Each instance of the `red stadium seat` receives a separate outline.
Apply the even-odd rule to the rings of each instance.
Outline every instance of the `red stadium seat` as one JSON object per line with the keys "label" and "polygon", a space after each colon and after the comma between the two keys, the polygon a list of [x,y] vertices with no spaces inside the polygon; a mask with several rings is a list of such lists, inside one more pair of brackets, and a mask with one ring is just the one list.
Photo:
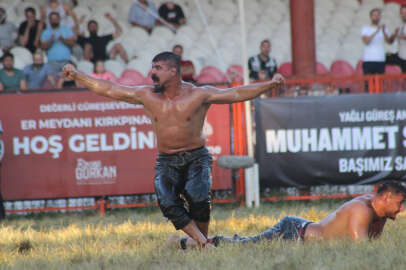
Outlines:
{"label": "red stadium seat", "polygon": [[355,74],[355,71],[353,67],[347,62],[343,60],[337,60],[333,62],[330,67],[330,73],[335,76],[350,76]]}
{"label": "red stadium seat", "polygon": [[200,74],[197,78],[197,82],[200,84],[207,84],[218,83],[225,82],[226,80],[225,76],[220,77],[216,75],[208,73],[204,74]]}
{"label": "red stadium seat", "polygon": [[201,76],[205,77],[205,75],[211,75],[216,82],[223,82],[227,81],[227,79],[225,75],[217,68],[213,66],[205,66],[201,71],[199,75],[199,77]]}
{"label": "red stadium seat", "polygon": [[316,67],[316,73],[319,75],[324,75],[329,73],[328,69],[325,66],[325,65],[319,62],[317,62]]}
{"label": "red stadium seat", "polygon": [[[403,91],[405,83],[405,80],[401,79],[390,79],[388,80],[384,80],[383,88],[384,92],[394,92]],[[402,74],[402,71],[400,67],[396,65],[385,65],[385,74]]]}
{"label": "red stadium seat", "polygon": [[140,81],[144,82],[145,79],[143,75],[138,71],[134,69],[127,69],[121,74],[121,78],[130,78],[136,81]]}
{"label": "red stadium seat", "polygon": [[223,82],[227,81],[227,77],[217,68],[212,66],[205,66],[201,71],[197,79],[198,82],[203,83],[216,83]]}
{"label": "red stadium seat", "polygon": [[229,67],[228,68],[226,72],[226,73],[229,79],[233,82],[242,82],[243,80],[243,67],[240,65],[233,65]]}
{"label": "red stadium seat", "polygon": [[402,74],[402,71],[400,67],[396,65],[385,65],[385,74]]}
{"label": "red stadium seat", "polygon": [[148,73],[147,78],[146,76],[145,81],[144,83],[148,85],[152,85],[153,84],[153,80],[151,79],[152,71],[151,69]]}
{"label": "red stadium seat", "polygon": [[277,72],[286,77],[291,76],[292,76],[293,72],[292,71],[292,66],[291,62],[286,62],[284,63],[279,67]]}
{"label": "red stadium seat", "polygon": [[355,72],[356,75],[363,75],[363,71],[362,62],[363,64],[362,60],[359,60],[356,67]]}

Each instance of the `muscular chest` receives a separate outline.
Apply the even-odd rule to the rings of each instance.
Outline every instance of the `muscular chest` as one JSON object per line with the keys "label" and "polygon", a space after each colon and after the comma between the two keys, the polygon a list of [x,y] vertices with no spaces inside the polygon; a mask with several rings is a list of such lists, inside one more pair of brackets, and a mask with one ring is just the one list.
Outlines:
{"label": "muscular chest", "polygon": [[170,124],[176,122],[177,124],[190,122],[200,118],[204,118],[206,110],[205,106],[201,104],[198,100],[186,99],[180,99],[178,100],[162,100],[156,103],[150,108],[150,112],[152,117],[153,122],[160,124]]}

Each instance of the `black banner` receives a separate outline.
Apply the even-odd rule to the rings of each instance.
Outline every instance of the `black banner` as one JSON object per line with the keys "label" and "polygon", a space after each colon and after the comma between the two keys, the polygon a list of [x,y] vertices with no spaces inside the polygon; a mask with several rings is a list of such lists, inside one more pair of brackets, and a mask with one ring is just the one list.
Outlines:
{"label": "black banner", "polygon": [[261,188],[283,186],[303,187],[308,186],[329,184],[336,185],[361,184],[372,184],[384,179],[406,180],[406,94],[402,93],[394,94],[378,94],[372,95],[366,94],[318,97],[308,97],[269,99],[257,99],[255,103],[256,109],[256,157],[259,164]]}

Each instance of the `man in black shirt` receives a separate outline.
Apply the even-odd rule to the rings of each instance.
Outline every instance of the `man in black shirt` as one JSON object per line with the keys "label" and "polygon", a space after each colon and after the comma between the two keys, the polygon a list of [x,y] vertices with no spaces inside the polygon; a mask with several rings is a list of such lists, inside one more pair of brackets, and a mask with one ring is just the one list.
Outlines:
{"label": "man in black shirt", "polygon": [[115,28],[115,32],[112,34],[101,36],[98,35],[98,23],[94,20],[89,20],[88,25],[89,37],[84,37],[82,33],[78,33],[78,42],[82,47],[84,51],[83,54],[84,59],[90,61],[94,63],[99,60],[104,61],[108,59],[113,59],[119,54],[122,59],[128,64],[128,57],[126,51],[120,43],[116,43],[107,53],[107,46],[109,42],[115,39],[121,35],[122,31],[121,27],[109,12],[104,15],[108,19],[112,22]]}
{"label": "man in black shirt", "polygon": [[277,65],[276,60],[269,55],[271,50],[271,46],[270,41],[267,39],[261,42],[260,49],[260,54],[250,57],[248,62],[248,66],[250,73],[249,75],[251,80],[265,80],[272,79],[273,75],[277,72]]}
{"label": "man in black shirt", "polygon": [[25,10],[25,14],[26,20],[20,24],[18,31],[18,41],[19,45],[28,49],[33,54],[39,46],[40,37],[43,29],[45,28],[44,22],[36,19],[36,13],[35,9],[31,7],[27,7]]}
{"label": "man in black shirt", "polygon": [[178,5],[171,1],[169,2],[163,3],[160,7],[158,11],[159,12],[159,16],[174,27],[177,28],[186,23],[185,15],[184,14],[182,8]]}

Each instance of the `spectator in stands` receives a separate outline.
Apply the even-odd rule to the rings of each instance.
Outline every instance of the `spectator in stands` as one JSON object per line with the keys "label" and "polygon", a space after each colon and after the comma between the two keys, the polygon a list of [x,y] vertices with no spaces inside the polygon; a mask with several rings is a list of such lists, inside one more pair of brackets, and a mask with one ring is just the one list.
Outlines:
{"label": "spectator in stands", "polygon": [[3,67],[4,68],[0,70],[0,90],[25,90],[27,89],[27,85],[22,71],[14,68],[14,57],[11,53],[7,52],[3,55],[2,61]]}
{"label": "spectator in stands", "polygon": [[111,21],[115,28],[115,32],[112,34],[100,36],[98,34],[98,23],[94,20],[89,20],[88,25],[89,37],[84,37],[83,33],[78,33],[78,43],[82,46],[83,50],[83,58],[94,63],[99,60],[104,61],[108,59],[115,59],[118,53],[125,63],[128,63],[128,57],[126,52],[121,43],[116,43],[107,53],[107,46],[109,42],[119,37],[122,33],[122,29],[116,20],[110,13],[106,13],[105,16],[107,19]]}
{"label": "spectator in stands", "polygon": [[23,47],[26,47],[31,53],[35,53],[40,44],[40,37],[42,32],[45,27],[44,22],[36,19],[36,13],[35,9],[31,7],[27,7],[25,10],[25,16],[26,20],[20,24],[18,32],[19,35],[18,40],[18,44]]}
{"label": "spectator in stands", "polygon": [[100,60],[99,60],[95,62],[94,67],[94,73],[92,73],[92,76],[98,78],[105,80],[112,81],[116,81],[116,77],[110,72],[106,70],[104,65],[104,61]]}
{"label": "spectator in stands", "polygon": [[156,24],[156,19],[159,17],[158,14],[155,4],[148,0],[136,0],[136,1],[131,7],[129,15],[129,21],[132,26],[136,26],[141,27],[147,31],[149,33],[151,33]]}
{"label": "spectator in stands", "polygon": [[49,14],[49,19],[51,23],[51,27],[45,29],[41,36],[41,46],[43,50],[47,52],[48,62],[50,66],[52,74],[56,76],[61,70],[64,65],[66,65],[71,58],[71,49],[76,42],[76,38],[72,30],[65,26],[60,25],[60,16],[58,12],[53,12]]}
{"label": "spectator in stands", "polygon": [[402,5],[400,8],[400,16],[402,20],[403,24],[398,28],[396,29],[398,42],[398,52],[393,62],[393,64],[398,64],[401,68],[403,73],[405,73],[406,71],[406,5]]}
{"label": "spectator in stands", "polygon": [[78,21],[77,17],[75,13],[70,5],[66,3],[62,3],[61,0],[49,0],[47,5],[41,7],[41,18],[45,21],[48,28],[51,27],[50,14],[55,12],[59,14],[60,16],[60,24],[61,26],[65,26],[73,30],[73,29],[77,24],[78,26]]}
{"label": "spectator in stands", "polygon": [[182,9],[179,5],[174,3],[173,1],[168,1],[170,2],[163,3],[159,8],[158,13],[159,11],[159,16],[174,27],[177,28],[185,24],[186,23],[186,19]]}
{"label": "spectator in stands", "polygon": [[195,82],[194,75],[195,77],[195,69],[192,61],[188,60],[183,60],[182,57],[183,51],[183,47],[180,45],[178,44],[174,46],[172,50],[173,53],[180,57],[181,61],[181,70],[182,80],[189,82]]}
{"label": "spectator in stands", "polygon": [[5,9],[2,7],[0,7],[0,48],[4,51],[2,52],[7,52],[15,45],[15,41],[17,37],[17,30],[16,26],[12,23],[11,22],[7,22],[7,15]]}
{"label": "spectator in stands", "polygon": [[47,79],[52,85],[55,85],[55,81],[53,76],[51,74],[52,72],[48,64],[44,63],[44,55],[41,50],[37,50],[33,55],[33,64],[29,65],[24,68],[24,75],[28,85],[28,89],[37,89],[42,88]]}
{"label": "spectator in stands", "polygon": [[248,62],[248,66],[250,73],[249,75],[251,80],[263,80],[272,79],[273,75],[277,72],[277,64],[275,59],[270,56],[271,46],[270,40],[266,39],[260,42],[260,54],[250,57]]}
{"label": "spectator in stands", "polygon": [[[55,86],[57,86],[54,88],[61,89],[66,89],[79,88],[83,87],[81,84],[74,80],[70,80],[63,76],[60,76],[57,81]],[[76,69],[76,65],[71,61],[68,61],[69,64],[72,64]]]}
{"label": "spectator in stands", "polygon": [[390,37],[384,24],[379,24],[381,17],[381,13],[380,9],[375,8],[370,11],[370,15],[371,25],[363,26],[361,32],[362,40],[365,44],[363,56],[362,58],[363,62],[363,74],[385,74],[385,52],[384,43],[387,42],[388,44],[392,44],[397,34],[396,30]]}

